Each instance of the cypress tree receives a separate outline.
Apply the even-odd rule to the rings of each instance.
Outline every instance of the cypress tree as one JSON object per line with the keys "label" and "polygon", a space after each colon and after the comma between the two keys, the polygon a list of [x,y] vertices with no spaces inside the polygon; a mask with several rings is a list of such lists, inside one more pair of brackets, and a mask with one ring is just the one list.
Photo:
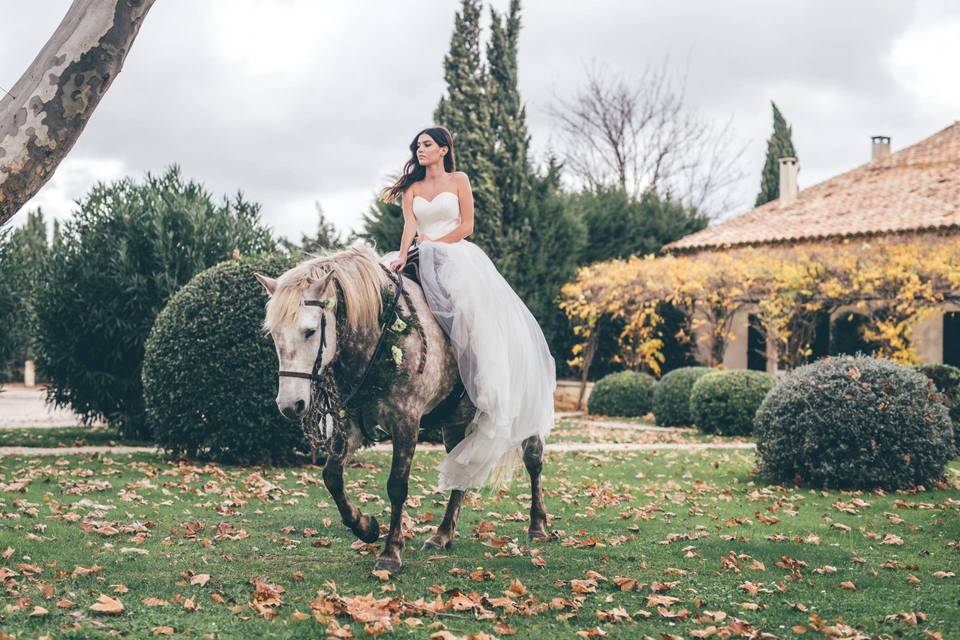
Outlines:
{"label": "cypress tree", "polygon": [[501,271],[539,323],[560,371],[566,371],[565,356],[570,353],[574,340],[568,321],[557,300],[562,285],[574,278],[578,259],[589,237],[584,221],[568,203],[560,188],[561,165],[554,156],[549,156],[544,170],[530,178],[530,193],[515,223],[507,229],[505,244],[508,248]]}
{"label": "cypress tree", "polygon": [[442,97],[434,113],[435,122],[449,129],[453,135],[458,169],[469,174],[474,198],[475,212],[473,241],[484,249],[496,264],[502,256],[502,236],[501,207],[497,192],[494,166],[492,162],[494,142],[487,91],[487,72],[483,64],[480,47],[480,27],[481,7],[480,0],[463,0],[461,10],[455,17],[455,26],[449,51],[444,60],[444,75],[447,86],[447,95]]}
{"label": "cypress tree", "polygon": [[503,223],[506,229],[517,223],[522,213],[533,176],[529,160],[530,137],[527,129],[525,108],[522,103],[519,90],[517,56],[518,41],[521,25],[519,0],[512,0],[505,22],[491,6],[491,35],[487,50],[487,61],[489,66],[488,91],[491,108],[491,129],[494,137],[493,160],[496,186],[502,209]]}
{"label": "cypress tree", "polygon": [[788,156],[796,157],[796,152],[792,140],[792,132],[775,103],[771,101],[773,113],[773,132],[768,141],[766,159],[762,173],[760,190],[756,199],[755,206],[759,206],[768,202],[779,198],[779,159]]}

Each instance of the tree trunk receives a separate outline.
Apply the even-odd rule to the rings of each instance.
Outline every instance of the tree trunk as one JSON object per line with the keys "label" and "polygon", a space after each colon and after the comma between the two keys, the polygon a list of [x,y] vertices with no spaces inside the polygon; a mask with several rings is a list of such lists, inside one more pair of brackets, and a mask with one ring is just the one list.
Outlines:
{"label": "tree trunk", "polygon": [[47,181],[75,143],[97,105],[119,72],[143,20],[155,0],[74,0],[58,28],[11,91],[0,99],[0,226],[10,219]]}
{"label": "tree trunk", "polygon": [[584,350],[583,360],[581,366],[581,384],[576,409],[581,412],[584,408],[583,404],[587,383],[587,379],[588,373],[596,352],[599,340],[599,326],[595,326],[587,344]]}

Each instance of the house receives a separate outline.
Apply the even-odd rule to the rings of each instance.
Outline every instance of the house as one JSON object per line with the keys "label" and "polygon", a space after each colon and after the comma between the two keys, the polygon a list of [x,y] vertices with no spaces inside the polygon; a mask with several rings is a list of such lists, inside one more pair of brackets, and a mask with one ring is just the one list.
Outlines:
{"label": "house", "polygon": [[[868,163],[803,190],[797,190],[797,161],[793,158],[780,159],[780,198],[671,243],[663,250],[674,255],[722,251],[745,246],[784,247],[812,243],[850,243],[853,251],[861,241],[879,237],[896,242],[960,242],[960,121],[909,147],[891,154],[889,136],[872,137],[872,158]],[[927,317],[914,328],[913,343],[923,362],[960,365],[960,305],[945,302],[941,312]],[[731,337],[724,352],[723,364],[727,367],[777,371],[778,357],[752,319],[749,306],[734,317]],[[860,347],[857,329],[862,317],[851,309],[842,308],[819,320],[813,346],[814,358],[833,352],[851,352]]]}

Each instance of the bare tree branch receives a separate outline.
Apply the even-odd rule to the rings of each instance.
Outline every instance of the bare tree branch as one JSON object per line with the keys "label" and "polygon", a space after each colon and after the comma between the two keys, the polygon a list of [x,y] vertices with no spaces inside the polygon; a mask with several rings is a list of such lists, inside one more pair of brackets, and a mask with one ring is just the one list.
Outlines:
{"label": "bare tree branch", "polygon": [[633,84],[622,77],[614,77],[605,69],[594,64],[586,69],[586,84],[571,100],[557,97],[547,110],[557,124],[564,151],[565,166],[587,187],[616,186],[636,197],[648,189],[667,194],[710,215],[730,208],[730,188],[744,177],[741,161],[747,145],[736,146],[732,119],[719,125],[690,110],[685,104],[686,74],[676,75],[666,61],[658,68],[648,67]]}
{"label": "bare tree branch", "polygon": [[119,72],[142,23],[154,0],[74,0],[57,29],[16,84],[0,101],[0,224],[5,223],[43,186],[75,143],[99,102]]}

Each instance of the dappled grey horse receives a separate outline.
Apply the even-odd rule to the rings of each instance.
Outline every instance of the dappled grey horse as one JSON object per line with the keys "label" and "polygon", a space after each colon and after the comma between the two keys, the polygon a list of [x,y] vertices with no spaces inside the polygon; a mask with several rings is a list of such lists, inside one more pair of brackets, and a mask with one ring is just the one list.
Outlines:
{"label": "dappled grey horse", "polygon": [[[383,329],[380,325],[382,290],[387,290],[405,314],[417,317],[421,329],[404,336],[402,364],[409,374],[398,378],[375,402],[367,415],[351,416],[342,429],[330,431],[322,477],[346,525],[359,539],[372,544],[381,533],[376,518],[362,513],[344,493],[343,470],[351,455],[364,443],[368,425],[384,425],[392,436],[393,455],[387,490],[391,505],[391,520],[386,542],[374,569],[395,572],[401,568],[403,506],[408,493],[408,479],[420,429],[440,426],[447,453],[464,438],[464,431],[477,411],[468,394],[464,393],[453,348],[432,313],[418,284],[404,276],[390,273],[370,246],[356,245],[344,250],[304,261],[275,280],[258,273],[254,274],[269,294],[264,329],[272,335],[278,353],[280,372],[277,406],[284,415],[297,419],[309,410],[314,388],[323,374],[336,363],[336,388],[351,391],[363,383],[363,371],[371,361]],[[543,441],[536,435],[523,442],[523,460],[531,479],[531,503],[528,539],[548,539],[541,485]],[[423,550],[451,548],[464,491],[452,490],[443,520],[434,534],[423,543]],[[404,296],[396,290],[402,282]]]}

